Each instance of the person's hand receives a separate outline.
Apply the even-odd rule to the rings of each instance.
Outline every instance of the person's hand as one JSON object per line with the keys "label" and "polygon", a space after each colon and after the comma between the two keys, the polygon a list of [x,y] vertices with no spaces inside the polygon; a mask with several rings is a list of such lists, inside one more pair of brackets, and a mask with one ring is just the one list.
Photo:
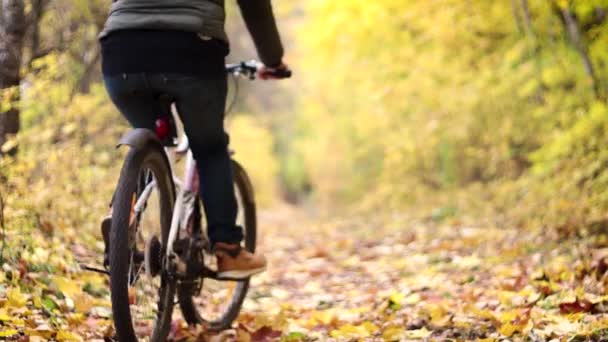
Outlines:
{"label": "person's hand", "polygon": [[261,66],[258,70],[258,77],[263,80],[275,80],[287,78],[291,78],[292,72],[286,64],[282,63],[279,66],[275,67]]}

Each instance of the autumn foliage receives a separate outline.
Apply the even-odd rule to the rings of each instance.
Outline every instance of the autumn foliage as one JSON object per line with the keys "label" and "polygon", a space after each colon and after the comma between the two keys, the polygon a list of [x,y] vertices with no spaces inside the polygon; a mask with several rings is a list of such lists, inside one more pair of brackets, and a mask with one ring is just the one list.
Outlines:
{"label": "autumn foliage", "polygon": [[[185,325],[176,314],[171,336],[175,340],[306,341],[501,340],[548,340],[597,341],[608,338],[608,216],[608,0],[502,0],[496,1],[310,0],[298,3],[275,0],[288,49],[287,61],[294,70],[294,78],[284,84],[247,84],[231,88],[229,100],[238,99],[227,122],[236,159],[244,165],[252,177],[260,207],[261,247],[268,255],[272,269],[255,280],[235,329],[219,334]],[[100,76],[97,37],[110,1],[26,0],[27,31],[24,42],[21,86],[2,89],[0,113],[19,108],[22,129],[1,146],[0,168],[0,226],[3,239],[0,276],[0,340],[92,341],[113,335],[106,278],[81,271],[78,263],[99,264],[103,247],[98,230],[99,220],[106,212],[125,152],[114,147],[128,126],[107,98]],[[234,61],[254,56],[233,8],[229,9]]]}

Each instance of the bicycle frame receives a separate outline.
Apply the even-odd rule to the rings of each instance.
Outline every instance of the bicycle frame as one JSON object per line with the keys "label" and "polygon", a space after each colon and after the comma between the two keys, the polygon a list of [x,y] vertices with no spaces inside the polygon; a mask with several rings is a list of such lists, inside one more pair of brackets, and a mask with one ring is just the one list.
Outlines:
{"label": "bicycle frame", "polygon": [[[173,147],[165,147],[165,152],[168,158],[170,168],[172,175],[173,181],[176,187],[176,200],[174,206],[166,251],[167,258],[173,258],[177,257],[173,247],[176,240],[178,239],[180,227],[185,227],[190,214],[195,205],[193,199],[197,199],[199,186],[197,167],[188,143],[187,137],[182,133],[179,146]],[[154,180],[147,185],[134,205],[134,213],[139,214],[144,208],[152,192],[156,186],[156,182]],[[186,156],[185,165],[185,170],[182,180],[177,176],[175,172],[176,161],[181,154]],[[172,104],[170,112],[174,120],[179,119]]]}
{"label": "bicycle frame", "polygon": [[[197,200],[199,185],[197,167],[191,151],[187,146],[180,146],[186,148],[186,167],[184,177],[184,182],[181,182],[179,178],[175,175],[174,167],[177,153],[176,149],[166,148],[169,159],[174,181],[177,191],[176,201],[174,207],[169,236],[167,243],[166,255],[169,259],[177,257],[173,248],[174,244],[178,237],[180,227],[185,227],[189,217],[186,213],[191,214],[195,202],[191,199]],[[187,144],[187,138],[183,137],[183,141]]]}

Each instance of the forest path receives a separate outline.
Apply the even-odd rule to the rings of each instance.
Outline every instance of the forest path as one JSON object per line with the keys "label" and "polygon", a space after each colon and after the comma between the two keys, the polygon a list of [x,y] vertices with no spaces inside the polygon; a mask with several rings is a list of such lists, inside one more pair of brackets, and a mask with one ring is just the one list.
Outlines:
{"label": "forest path", "polygon": [[[487,341],[516,340],[525,335],[535,342],[569,337],[573,341],[600,340],[608,334],[608,299],[605,289],[608,254],[608,239],[600,235],[560,241],[529,232],[484,226],[466,226],[455,220],[441,224],[431,221],[411,222],[404,218],[366,220],[359,218],[313,222],[300,210],[285,208],[260,213],[260,249],[269,258],[269,269],[263,275],[256,276],[234,329],[217,334],[189,328],[178,319],[173,323],[172,339],[184,341],[328,341],[482,340]],[[0,340],[43,341],[52,339],[60,341],[100,341],[111,333],[110,308],[106,277],[77,270],[75,260],[89,253],[73,236],[70,248],[49,249],[49,244],[62,244],[60,240],[37,237],[35,233],[16,264],[5,264],[1,274],[0,299]]]}
{"label": "forest path", "polygon": [[466,226],[455,220],[445,224],[437,224],[432,221],[414,223],[398,218],[370,221],[354,218],[306,225],[296,214],[275,212],[261,215],[262,239],[261,248],[269,258],[270,266],[268,272],[256,278],[240,321],[239,334],[243,340],[260,340],[280,335],[286,340],[306,337],[319,340],[414,340],[419,339],[510,340],[525,336],[541,341],[567,337],[596,340],[608,333],[608,316],[604,314],[608,300],[605,294],[606,251],[604,238],[596,236],[586,239],[563,241],[514,229]]}

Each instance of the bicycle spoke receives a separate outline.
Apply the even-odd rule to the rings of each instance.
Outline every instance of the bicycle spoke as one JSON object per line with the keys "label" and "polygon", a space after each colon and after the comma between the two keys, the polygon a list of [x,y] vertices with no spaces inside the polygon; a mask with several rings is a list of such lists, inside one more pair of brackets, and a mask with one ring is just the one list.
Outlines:
{"label": "bicycle spoke", "polygon": [[137,184],[133,202],[133,210],[137,209],[131,228],[135,234],[133,241],[128,274],[128,283],[130,287],[131,314],[136,334],[142,338],[150,334],[154,322],[161,313],[162,301],[160,297],[162,284],[160,277],[152,278],[142,275],[146,272],[145,260],[146,241],[153,236],[160,237],[159,197],[158,192],[154,185],[155,181],[153,174],[148,168],[141,173]]}

